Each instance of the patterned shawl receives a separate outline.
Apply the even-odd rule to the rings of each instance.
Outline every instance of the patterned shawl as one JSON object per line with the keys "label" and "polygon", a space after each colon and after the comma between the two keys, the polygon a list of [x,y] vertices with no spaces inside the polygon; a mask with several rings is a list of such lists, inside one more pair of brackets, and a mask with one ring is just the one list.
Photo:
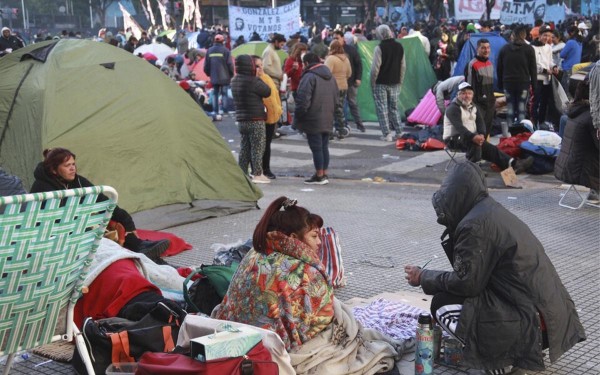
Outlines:
{"label": "patterned shawl", "polygon": [[333,306],[333,289],[320,260],[313,250],[301,241],[278,232],[268,232],[267,237],[267,245],[266,254],[259,253],[253,249],[245,256],[231,282],[227,293],[223,301],[212,313],[212,318],[234,321],[252,325],[276,332],[281,338],[288,350],[299,347],[325,329],[332,321],[334,313]]}

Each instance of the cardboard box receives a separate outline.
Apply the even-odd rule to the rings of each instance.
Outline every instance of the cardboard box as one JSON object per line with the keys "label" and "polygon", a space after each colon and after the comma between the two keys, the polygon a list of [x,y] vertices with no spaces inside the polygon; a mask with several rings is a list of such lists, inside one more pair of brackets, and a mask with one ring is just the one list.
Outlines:
{"label": "cardboard box", "polygon": [[239,357],[244,355],[262,340],[262,335],[257,331],[249,327],[240,326],[236,328],[238,332],[224,331],[213,334],[192,339],[190,342],[191,357],[203,361],[211,360],[220,358]]}

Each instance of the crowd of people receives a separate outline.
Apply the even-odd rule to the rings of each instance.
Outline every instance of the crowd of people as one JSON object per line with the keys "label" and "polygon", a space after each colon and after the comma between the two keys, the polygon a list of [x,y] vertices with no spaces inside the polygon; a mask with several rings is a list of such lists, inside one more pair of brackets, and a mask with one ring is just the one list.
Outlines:
{"label": "crowd of people", "polygon": [[[280,95],[289,95],[295,103],[293,127],[304,134],[313,157],[315,173],[304,183],[322,185],[329,183],[329,142],[334,139],[344,140],[350,112],[358,131],[366,132],[355,97],[363,77],[369,76],[383,143],[402,137],[405,127],[397,104],[406,76],[407,57],[399,38],[418,38],[439,82],[433,87],[443,119],[444,141],[467,150],[467,162],[455,165],[432,199],[439,223],[445,227],[443,246],[453,267],[453,271],[432,271],[408,264],[405,268],[407,282],[434,296],[431,309],[436,321],[463,345],[466,363],[494,374],[509,373],[514,366],[535,371],[544,369],[542,350],[549,348],[552,362],[586,337],[572,300],[541,244],[524,223],[489,197],[483,172],[473,161],[490,160],[503,169],[513,167],[517,173],[524,172],[533,161],[512,159],[489,142],[496,106],[494,74],[506,99],[508,126],[530,119],[536,129],[542,128],[549,118],[552,80],[558,80],[574,100],[564,116],[563,127],[556,123],[551,129],[567,131],[584,126],[597,157],[600,132],[600,85],[598,18],[589,23],[585,20],[568,20],[558,25],[541,21],[532,26],[460,22],[456,27],[447,24],[419,23],[397,30],[385,23],[367,31],[361,24],[311,30],[308,36],[273,34],[261,56],[242,54],[233,59],[227,29],[201,30],[196,38],[199,49],[191,49],[185,32],[179,32],[171,42],[178,52],[166,58],[160,70],[194,95],[195,76],[182,77],[182,65],[202,61],[212,89],[211,113],[216,122],[233,109],[241,137],[238,166],[254,183],[265,184],[276,178],[270,167],[270,145],[283,110]],[[253,233],[253,248],[243,259],[221,304],[213,312],[212,317],[254,325],[277,332],[291,356],[316,373],[329,373],[340,360],[355,368],[358,374],[390,369],[403,348],[391,338],[359,328],[353,334],[346,328],[357,324],[336,297],[317,254],[323,218],[298,205],[295,200],[282,196],[270,204]],[[36,170],[32,192],[90,186],[91,182],[76,173],[75,155],[65,149],[49,149]],[[124,247],[158,259],[168,243],[145,242],[137,238],[135,225],[127,212],[117,207],[112,217],[126,229]],[[497,53],[496,65],[490,59],[491,45],[485,34],[477,42],[477,53],[460,74],[454,71],[456,59],[473,33],[502,35],[508,42]],[[140,39],[120,32],[115,37],[103,28],[97,38],[133,53],[138,45],[151,42],[152,36],[144,33]],[[311,354],[310,343],[329,349],[352,343],[357,348],[340,359],[341,351],[318,363],[305,363]],[[357,50],[358,42],[378,39],[371,65],[364,68]],[[591,72],[572,91],[570,79],[579,63],[589,62]],[[3,28],[0,47],[9,53],[23,45]],[[368,362],[362,356],[368,352],[381,360]],[[281,49],[290,52],[284,61],[278,56]],[[229,90],[234,105],[229,104]]]}

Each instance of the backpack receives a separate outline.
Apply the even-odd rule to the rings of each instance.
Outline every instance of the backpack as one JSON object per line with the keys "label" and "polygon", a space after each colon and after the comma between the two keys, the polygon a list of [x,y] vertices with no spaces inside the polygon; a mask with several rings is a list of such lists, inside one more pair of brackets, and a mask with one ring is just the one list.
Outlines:
{"label": "backpack", "polygon": [[[209,316],[213,309],[221,302],[227,291],[232,278],[240,263],[233,262],[229,265],[202,265],[197,269],[188,275],[183,284],[183,294],[187,305],[185,309],[189,312],[201,312]],[[188,290],[188,284],[195,275],[200,275],[200,278],[196,279]]]}
{"label": "backpack", "polygon": [[538,145],[535,145],[529,141],[525,141],[520,144],[522,158],[533,157],[534,161],[531,167],[527,169],[527,173],[532,174],[544,174],[553,172],[556,159],[561,149]]}

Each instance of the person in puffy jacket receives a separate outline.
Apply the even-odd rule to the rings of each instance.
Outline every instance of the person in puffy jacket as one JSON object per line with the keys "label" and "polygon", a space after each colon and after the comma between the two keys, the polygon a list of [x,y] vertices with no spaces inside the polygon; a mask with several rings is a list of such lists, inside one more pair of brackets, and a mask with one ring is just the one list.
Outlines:
{"label": "person in puffy jacket", "polygon": [[513,366],[524,370],[541,371],[545,368],[542,350],[549,347],[549,358],[552,363],[579,342],[587,339],[573,301],[542,245],[525,223],[489,196],[483,171],[474,163],[466,161],[455,165],[446,177],[432,199],[438,223],[446,227],[443,238],[449,237],[441,244],[453,267],[452,271],[429,270],[410,265],[405,266],[406,278],[411,286],[421,286],[425,294],[432,295],[431,311],[442,328],[463,344],[464,363],[470,367],[487,370],[486,374],[504,374],[514,370]]}
{"label": "person in puffy jacket", "polygon": [[263,63],[261,57],[257,56],[253,56],[257,71],[257,75],[262,81],[268,85],[271,90],[271,94],[262,100],[266,111],[266,119],[265,123],[266,133],[266,138],[265,149],[262,160],[263,174],[270,179],[275,179],[276,177],[272,172],[270,168],[271,148],[271,143],[274,135],[277,122],[280,118],[283,112],[279,91],[271,77],[264,73],[262,66]]}
{"label": "person in puffy jacket", "polygon": [[333,129],[334,112],[338,101],[339,91],[335,80],[330,70],[320,60],[319,56],[311,52],[306,54],[303,58],[304,71],[298,89],[296,99],[295,117],[296,127],[307,136],[308,143],[313,155],[313,160],[316,172],[310,179],[303,181],[307,184],[317,184],[321,185],[329,183],[327,175],[327,170],[329,163],[329,152],[328,148],[329,136]]}
{"label": "person in puffy jacket", "polygon": [[263,174],[262,160],[265,149],[266,137],[265,121],[266,115],[263,99],[271,96],[271,88],[257,76],[257,70],[252,55],[239,55],[235,61],[237,73],[231,81],[231,88],[236,110],[236,118],[241,136],[239,158],[238,163],[246,175],[251,162],[254,172],[253,183],[270,183],[270,179]]}

